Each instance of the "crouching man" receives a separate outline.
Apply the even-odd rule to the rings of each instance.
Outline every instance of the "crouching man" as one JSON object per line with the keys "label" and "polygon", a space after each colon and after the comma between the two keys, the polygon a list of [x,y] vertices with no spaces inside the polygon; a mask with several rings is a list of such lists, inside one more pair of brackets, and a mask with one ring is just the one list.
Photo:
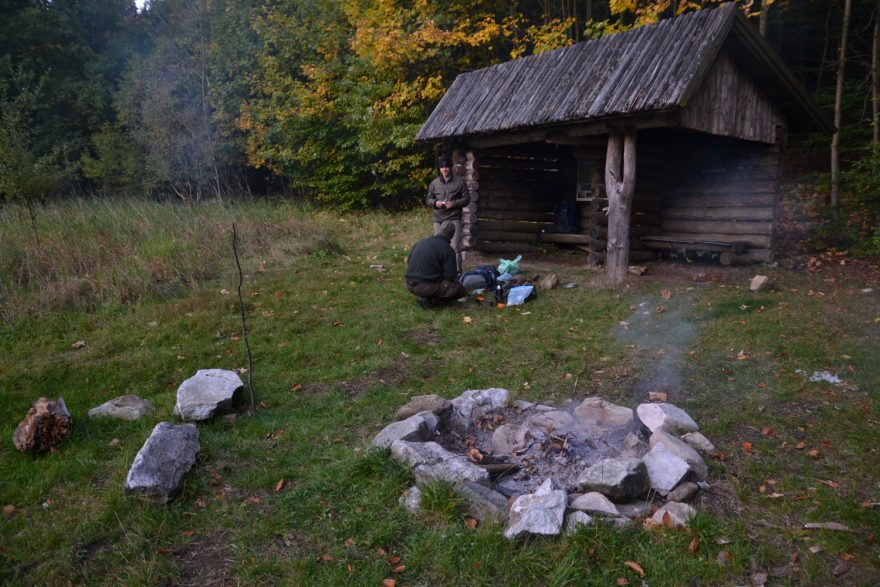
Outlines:
{"label": "crouching man", "polygon": [[455,232],[455,224],[451,221],[443,221],[437,230],[435,235],[419,241],[413,248],[409,256],[405,276],[407,289],[417,298],[417,302],[421,307],[426,308],[449,303],[466,296],[467,292],[457,279],[456,253],[451,247],[450,242]]}

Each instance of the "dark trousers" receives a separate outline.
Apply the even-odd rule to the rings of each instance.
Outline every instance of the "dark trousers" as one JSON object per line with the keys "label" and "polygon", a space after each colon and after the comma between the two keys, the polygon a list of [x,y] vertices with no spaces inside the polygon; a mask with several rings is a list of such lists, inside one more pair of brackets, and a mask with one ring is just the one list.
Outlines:
{"label": "dark trousers", "polygon": [[407,288],[413,295],[434,301],[445,302],[451,302],[468,295],[467,290],[457,281],[451,281],[445,280],[440,282],[425,282],[417,283],[406,281]]}

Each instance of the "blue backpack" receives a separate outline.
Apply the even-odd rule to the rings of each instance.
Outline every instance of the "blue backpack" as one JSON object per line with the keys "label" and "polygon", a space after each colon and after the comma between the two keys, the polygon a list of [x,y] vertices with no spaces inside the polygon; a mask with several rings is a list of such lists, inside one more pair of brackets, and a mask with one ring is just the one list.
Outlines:
{"label": "blue backpack", "polygon": [[459,281],[469,292],[477,289],[491,289],[495,287],[498,273],[494,266],[488,265],[478,267],[461,275]]}

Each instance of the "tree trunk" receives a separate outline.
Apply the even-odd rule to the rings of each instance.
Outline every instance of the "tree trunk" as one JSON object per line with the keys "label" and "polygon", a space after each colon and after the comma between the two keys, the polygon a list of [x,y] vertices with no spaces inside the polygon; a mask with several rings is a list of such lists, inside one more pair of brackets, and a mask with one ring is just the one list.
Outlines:
{"label": "tree trunk", "polygon": [[767,34],[767,13],[769,9],[769,6],[772,0],[762,0],[761,5],[761,9],[759,17],[759,32],[762,37],[766,38]]}
{"label": "tree trunk", "polygon": [[608,236],[606,266],[609,280],[614,287],[622,285],[626,277],[629,258],[629,229],[635,183],[636,155],[636,130],[628,127],[624,132],[616,131],[609,135],[606,159],[605,186],[608,199]]}
{"label": "tree trunk", "polygon": [[840,182],[839,146],[842,104],[842,100],[844,88],[847,40],[851,8],[851,0],[845,0],[839,56],[837,72],[837,78],[835,98],[834,131],[831,147],[831,187],[828,204],[832,208],[836,210],[838,202]]}
{"label": "tree trunk", "polygon": [[872,115],[873,133],[872,144],[874,149],[876,150],[880,141],[880,104],[877,103],[880,98],[880,67],[880,55],[877,54],[880,49],[880,0],[878,2],[874,17],[875,18],[872,41],[872,59],[871,64],[872,92]]}

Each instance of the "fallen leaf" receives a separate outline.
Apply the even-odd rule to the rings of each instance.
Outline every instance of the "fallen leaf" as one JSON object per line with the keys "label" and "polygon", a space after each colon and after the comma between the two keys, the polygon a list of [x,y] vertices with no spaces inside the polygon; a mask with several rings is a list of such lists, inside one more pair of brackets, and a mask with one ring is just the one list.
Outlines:
{"label": "fallen leaf", "polygon": [[719,460],[724,460],[726,456],[727,455],[723,452],[717,450],[712,453],[712,456]]}
{"label": "fallen leaf", "polygon": [[277,483],[275,487],[275,493],[279,492],[284,488],[285,484],[285,479],[281,478]]}
{"label": "fallen leaf", "polygon": [[77,349],[78,349],[82,348],[86,346],[86,342],[83,340],[78,340],[72,344],[72,348]]}
{"label": "fallen leaf", "polygon": [[221,295],[227,295],[230,293],[229,290],[225,289],[221,289],[220,292]]}
{"label": "fallen leaf", "polygon": [[842,559],[846,561],[850,561],[855,560],[856,556],[849,553],[845,553],[845,552],[840,555],[841,559]]}
{"label": "fallen leaf", "polygon": [[395,565],[399,563],[401,559],[401,557],[397,555],[393,555],[387,558],[390,565]]}
{"label": "fallen leaf", "polygon": [[110,446],[115,448],[120,446],[120,440],[117,438],[113,438],[108,444]]}
{"label": "fallen leaf", "polygon": [[396,587],[396,580],[395,580],[391,578],[387,578],[383,580],[382,585],[384,587]]}
{"label": "fallen leaf", "polygon": [[645,573],[640,565],[633,561],[626,561],[624,564],[635,572],[641,577],[644,577]]}
{"label": "fallen leaf", "polygon": [[483,454],[475,447],[471,447],[467,453],[467,456],[470,461],[475,463],[483,461]]}
{"label": "fallen leaf", "polygon": [[191,537],[194,535],[194,531],[192,530],[187,530],[183,532],[183,535],[186,537]]}
{"label": "fallen leaf", "polygon": [[257,497],[251,497],[247,500],[249,504],[256,505],[260,505],[263,503],[261,498]]}
{"label": "fallen leaf", "polygon": [[469,316],[465,315],[462,319],[465,324],[471,324],[473,323],[473,319]]}
{"label": "fallen leaf", "polygon": [[764,436],[772,436],[775,434],[772,428],[768,427],[763,427],[761,433]]}
{"label": "fallen leaf", "polygon": [[231,341],[236,341],[240,340],[241,337],[238,335],[231,335],[230,338]]}
{"label": "fallen leaf", "polygon": [[386,553],[386,552],[382,547],[378,548],[376,552],[379,557],[385,557]]}
{"label": "fallen leaf", "polygon": [[616,584],[620,587],[624,587],[630,585],[630,582],[626,579],[622,577],[618,578],[617,577]]}
{"label": "fallen leaf", "polygon": [[747,454],[751,454],[752,452],[752,443],[747,441],[746,441],[742,443],[742,450]]}
{"label": "fallen leaf", "polygon": [[690,542],[689,546],[689,550],[693,555],[697,552],[699,544],[697,539],[695,538]]}
{"label": "fallen leaf", "polygon": [[811,449],[808,454],[810,458],[814,460],[818,460],[821,456],[819,451],[816,449]]}
{"label": "fallen leaf", "polygon": [[746,360],[750,358],[750,355],[746,352],[744,350],[740,350],[736,358],[740,361]]}
{"label": "fallen leaf", "polygon": [[354,545],[354,541],[352,538],[348,538],[344,543],[346,547],[350,548],[351,547]]}
{"label": "fallen leaf", "polygon": [[16,506],[12,504],[8,504],[4,506],[3,505],[2,511],[5,517],[6,516],[10,516],[14,514],[16,510]]}
{"label": "fallen leaf", "polygon": [[343,325],[343,322],[339,320],[335,320],[331,323],[333,327],[337,327]]}
{"label": "fallen leaf", "polygon": [[346,567],[348,573],[351,574],[353,573],[353,567],[351,564],[347,564]]}
{"label": "fallen leaf", "polygon": [[406,568],[406,566],[404,565],[399,565],[395,567],[392,570],[394,573],[399,574],[403,572]]}
{"label": "fallen leaf", "polygon": [[670,290],[669,289],[665,289],[661,291],[661,297],[665,300],[670,300],[672,295]]}
{"label": "fallen leaf", "polygon": [[333,561],[334,559],[333,555],[329,553],[326,553],[322,555],[322,560],[326,562]]}
{"label": "fallen leaf", "polygon": [[276,300],[279,300],[284,297],[284,292],[280,290],[276,290],[273,294]]}
{"label": "fallen leaf", "polygon": [[804,449],[806,445],[805,442],[800,442],[796,444],[795,447],[798,450],[802,450]]}
{"label": "fallen leaf", "polygon": [[667,401],[668,395],[666,392],[649,392],[648,397],[649,401],[654,402],[654,401],[665,402]]}
{"label": "fallen leaf", "polygon": [[469,516],[465,518],[465,523],[468,528],[472,530],[476,529],[478,525],[478,521],[476,518],[470,517]]}
{"label": "fallen leaf", "polygon": [[297,392],[302,390],[303,388],[302,384],[296,383],[291,386],[290,391]]}
{"label": "fallen leaf", "polygon": [[818,482],[831,488],[835,489],[839,488],[839,484],[836,482],[832,480],[823,480],[819,479]]}

